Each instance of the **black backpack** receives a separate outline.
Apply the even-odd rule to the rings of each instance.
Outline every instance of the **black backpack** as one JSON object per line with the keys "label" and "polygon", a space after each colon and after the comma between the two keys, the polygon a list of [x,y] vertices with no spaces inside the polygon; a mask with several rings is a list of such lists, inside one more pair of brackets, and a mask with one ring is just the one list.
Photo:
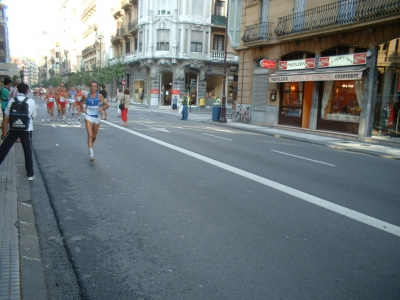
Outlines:
{"label": "black backpack", "polygon": [[15,96],[14,101],[11,105],[9,115],[9,119],[10,129],[13,130],[27,130],[29,127],[30,118],[29,115],[29,106],[27,102],[28,98],[27,96],[23,101],[18,100],[17,96],[16,98]]}

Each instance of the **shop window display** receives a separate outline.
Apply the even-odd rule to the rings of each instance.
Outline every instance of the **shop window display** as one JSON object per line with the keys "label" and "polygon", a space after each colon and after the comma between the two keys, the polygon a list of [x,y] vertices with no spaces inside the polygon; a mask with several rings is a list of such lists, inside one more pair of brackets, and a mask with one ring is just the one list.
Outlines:
{"label": "shop window display", "polygon": [[361,81],[328,81],[324,83],[324,88],[322,98],[321,119],[343,122],[348,122],[359,123],[360,118],[360,114],[362,110],[363,82]]}
{"label": "shop window display", "polygon": [[302,99],[302,92],[303,82],[284,82],[283,87],[282,110],[281,111],[282,115],[301,117]]}

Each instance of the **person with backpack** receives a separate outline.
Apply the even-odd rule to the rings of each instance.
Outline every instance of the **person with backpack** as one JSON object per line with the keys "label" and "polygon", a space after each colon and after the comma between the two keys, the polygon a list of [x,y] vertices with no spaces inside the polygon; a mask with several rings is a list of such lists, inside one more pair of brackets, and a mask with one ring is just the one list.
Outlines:
{"label": "person with backpack", "polygon": [[19,137],[20,138],[24,153],[25,159],[25,166],[28,178],[30,181],[35,179],[33,167],[32,148],[32,142],[33,120],[37,115],[35,101],[27,96],[29,92],[29,84],[21,83],[17,86],[18,92],[18,96],[9,100],[7,108],[5,110],[5,124],[10,127],[10,128],[3,142],[0,146],[0,166],[12,147]]}
{"label": "person with backpack", "polygon": [[4,83],[4,87],[1,88],[0,95],[2,102],[1,100],[2,116],[2,122],[1,126],[2,130],[1,139],[4,140],[7,132],[7,127],[5,124],[5,110],[7,107],[9,98],[10,88],[12,80],[8,77],[6,77],[3,82]]}

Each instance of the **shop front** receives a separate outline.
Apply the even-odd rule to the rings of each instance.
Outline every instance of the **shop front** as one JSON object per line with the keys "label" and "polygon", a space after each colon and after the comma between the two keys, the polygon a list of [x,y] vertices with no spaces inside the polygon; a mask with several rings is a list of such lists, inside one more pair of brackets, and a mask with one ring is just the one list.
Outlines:
{"label": "shop front", "polygon": [[366,53],[354,54],[315,58],[280,62],[280,70],[269,77],[269,83],[279,83],[280,99],[278,124],[296,127],[344,132],[354,134],[358,134],[364,89],[363,75],[366,69]]}

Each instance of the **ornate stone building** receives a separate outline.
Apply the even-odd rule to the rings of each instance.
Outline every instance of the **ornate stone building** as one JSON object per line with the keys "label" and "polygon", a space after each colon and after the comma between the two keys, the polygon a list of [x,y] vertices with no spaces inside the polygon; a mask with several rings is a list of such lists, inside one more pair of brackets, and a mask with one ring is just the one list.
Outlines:
{"label": "ornate stone building", "polygon": [[273,126],[288,126],[292,128],[342,132],[361,137],[368,137],[374,134],[397,134],[399,124],[395,125],[398,116],[400,91],[399,84],[399,72],[400,68],[398,39],[400,35],[400,5],[398,0],[378,0],[374,1],[352,0],[329,1],[301,0],[272,1],[266,0],[246,0],[241,3],[242,7],[242,33],[240,46],[235,49],[243,60],[243,67],[239,73],[239,101],[248,104],[252,110],[253,122]]}
{"label": "ornate stone building", "polygon": [[[125,80],[126,86],[130,88],[133,101],[154,106],[170,105],[172,97],[182,95],[189,91],[192,105],[200,105],[200,99],[204,99],[207,105],[213,102],[216,96],[222,96],[223,84],[223,70],[226,18],[226,1],[164,0],[123,0],[113,13],[116,24],[116,30],[111,39],[113,47],[113,60],[119,59],[128,65],[126,75],[119,81]],[[231,49],[228,41],[226,85],[228,104],[237,99],[234,87],[237,77],[238,58]]]}

